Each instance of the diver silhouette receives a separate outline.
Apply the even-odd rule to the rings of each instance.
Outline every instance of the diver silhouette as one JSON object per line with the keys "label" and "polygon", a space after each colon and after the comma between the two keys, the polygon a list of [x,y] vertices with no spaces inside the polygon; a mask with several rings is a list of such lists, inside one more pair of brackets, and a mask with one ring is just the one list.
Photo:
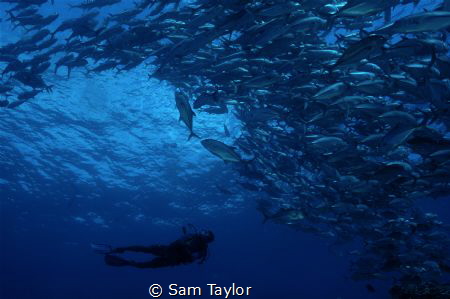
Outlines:
{"label": "diver silhouette", "polygon": [[[133,246],[112,248],[110,245],[102,244],[90,244],[96,253],[105,254],[104,259],[106,264],[112,266],[130,266],[138,268],[157,268],[173,266],[192,263],[198,259],[200,264],[206,260],[208,253],[208,244],[214,241],[214,235],[212,231],[205,230],[199,231],[192,225],[187,226],[195,230],[189,234],[185,225],[182,229],[183,231],[183,236],[175,241],[167,245]],[[155,256],[152,260],[141,262],[125,259],[116,255],[127,252],[149,253]]]}

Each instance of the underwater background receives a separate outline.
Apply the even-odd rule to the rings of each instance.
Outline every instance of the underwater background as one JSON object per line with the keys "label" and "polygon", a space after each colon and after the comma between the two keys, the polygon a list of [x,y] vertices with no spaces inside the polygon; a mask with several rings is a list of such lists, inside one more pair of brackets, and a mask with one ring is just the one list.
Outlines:
{"label": "underwater background", "polygon": [[[332,243],[323,235],[312,234],[267,218],[257,201],[268,196],[263,190],[249,190],[243,187],[233,163],[226,163],[206,150],[198,138],[187,139],[189,133],[179,119],[180,114],[175,104],[176,87],[169,82],[148,76],[149,72],[156,69],[151,58],[130,70],[87,73],[84,68],[73,68],[69,79],[64,66],[54,73],[53,66],[44,74],[46,84],[53,86],[51,92],[44,92],[19,107],[0,110],[0,299],[42,298],[150,298],[148,287],[156,282],[166,290],[161,298],[168,298],[167,285],[199,286],[206,290],[209,282],[228,288],[235,282],[237,286],[252,287],[250,298],[331,298],[335,299],[390,298],[391,279],[353,280],[350,270],[352,259],[347,249],[357,245],[357,238],[344,245]],[[210,246],[208,258],[204,264],[193,264],[161,269],[116,268],[105,265],[102,257],[91,250],[90,243],[105,243],[113,246],[167,244],[182,236],[181,227],[187,224],[214,231],[216,238]],[[234,145],[246,128],[230,105],[228,113],[212,114],[196,111],[194,132],[198,135]],[[428,213],[435,213],[446,226],[450,221],[449,195],[446,189],[437,199],[423,198],[415,203],[418,208]],[[6,12],[14,3],[1,2],[0,47],[15,42],[26,36],[24,28],[13,28]],[[39,11],[44,15],[58,12],[61,20],[79,17],[84,11],[68,7],[75,1],[55,0],[55,4],[43,3]],[[439,6],[443,2],[429,0],[403,5],[393,9],[393,20]],[[99,18],[128,9],[135,4],[131,1],[124,1],[102,9]],[[337,40],[331,34],[325,38],[331,45]],[[251,162],[252,155],[242,150],[241,155]],[[49,28],[54,30],[58,24],[50,24]],[[195,2],[182,2],[181,7]]]}

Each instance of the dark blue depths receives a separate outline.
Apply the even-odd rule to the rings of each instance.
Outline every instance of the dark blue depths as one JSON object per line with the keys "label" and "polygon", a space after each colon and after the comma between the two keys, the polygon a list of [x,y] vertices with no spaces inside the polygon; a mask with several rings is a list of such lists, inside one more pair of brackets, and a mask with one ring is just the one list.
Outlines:
{"label": "dark blue depths", "polygon": [[[105,242],[117,245],[168,243],[181,235],[180,227],[137,223],[127,220],[118,209],[113,211],[110,207],[111,203],[118,202],[130,196],[128,192],[115,192],[111,190],[95,203],[81,202],[70,207],[65,204],[57,206],[44,202],[29,202],[27,198],[15,197],[27,203],[29,212],[24,215],[23,211],[9,204],[3,204],[1,211],[1,298],[149,298],[148,289],[151,284],[157,283],[166,288],[171,284],[182,286],[201,286],[204,298],[209,291],[207,284],[229,287],[234,283],[238,286],[251,287],[251,298],[386,298],[387,285],[375,282],[376,293],[368,293],[364,283],[356,283],[348,277],[348,259],[338,254],[340,249],[332,250],[324,240],[277,225],[261,223],[261,216],[250,206],[240,213],[205,216],[192,211],[187,215],[167,206],[166,202],[154,197],[152,202],[144,203],[149,214],[168,219],[179,217],[216,231],[216,240],[210,247],[210,256],[203,265],[196,264],[164,269],[113,268],[105,265],[101,256],[91,252],[90,242]],[[99,209],[115,220],[108,229],[84,226],[66,219],[89,207],[93,210]],[[141,256],[129,256],[138,259],[145,259]]]}

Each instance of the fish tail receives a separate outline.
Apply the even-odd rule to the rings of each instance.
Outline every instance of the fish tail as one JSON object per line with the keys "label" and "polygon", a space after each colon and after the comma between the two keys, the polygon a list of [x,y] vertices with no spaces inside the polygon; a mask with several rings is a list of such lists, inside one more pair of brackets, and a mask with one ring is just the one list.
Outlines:
{"label": "fish tail", "polygon": [[264,210],[260,212],[264,215],[263,216],[262,224],[266,224],[270,219],[269,215],[268,215]]}
{"label": "fish tail", "polygon": [[15,21],[17,19],[12,13],[13,10],[11,9],[12,10],[7,10],[6,13],[11,17],[7,20],[9,20]]}
{"label": "fish tail", "polygon": [[195,137],[199,139],[201,138],[196,134],[193,132],[191,132],[188,138],[188,142],[192,137]]}

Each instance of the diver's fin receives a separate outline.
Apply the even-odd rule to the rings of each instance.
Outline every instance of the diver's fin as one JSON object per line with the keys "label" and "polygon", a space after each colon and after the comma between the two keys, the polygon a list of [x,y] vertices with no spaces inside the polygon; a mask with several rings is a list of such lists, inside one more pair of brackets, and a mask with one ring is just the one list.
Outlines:
{"label": "diver's fin", "polygon": [[92,243],[91,242],[91,247],[94,251],[95,252],[101,254],[107,254],[111,253],[113,249],[111,245],[104,244]]}
{"label": "diver's fin", "polygon": [[105,257],[105,262],[107,265],[114,266],[124,266],[131,265],[132,263],[132,262],[117,256],[109,254],[106,254]]}

